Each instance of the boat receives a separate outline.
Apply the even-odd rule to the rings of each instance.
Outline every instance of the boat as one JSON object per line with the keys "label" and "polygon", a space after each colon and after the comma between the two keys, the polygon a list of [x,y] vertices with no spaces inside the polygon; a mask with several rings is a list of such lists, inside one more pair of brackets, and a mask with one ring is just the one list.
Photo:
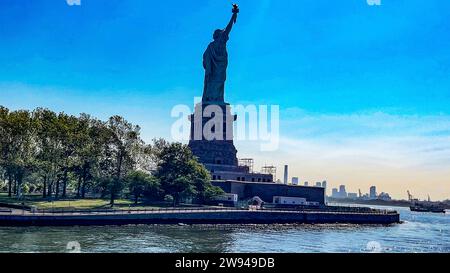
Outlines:
{"label": "boat", "polygon": [[409,200],[411,203],[410,207],[410,211],[421,212],[443,213],[446,213],[446,208],[438,203],[434,202],[431,201],[429,195],[428,197],[428,201],[419,201],[418,199],[414,199],[408,190],[408,196]]}
{"label": "boat", "polygon": [[420,204],[416,203],[416,204],[410,206],[410,211],[420,212],[424,212],[441,213],[445,213],[445,208],[432,204]]}

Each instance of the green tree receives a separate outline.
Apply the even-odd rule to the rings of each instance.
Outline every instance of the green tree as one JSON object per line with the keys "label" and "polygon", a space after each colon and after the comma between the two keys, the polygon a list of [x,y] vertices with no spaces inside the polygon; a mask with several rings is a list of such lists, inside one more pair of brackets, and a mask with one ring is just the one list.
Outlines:
{"label": "green tree", "polygon": [[108,144],[111,138],[111,133],[104,122],[93,118],[86,114],[81,114],[78,124],[78,132],[75,151],[75,161],[73,171],[77,179],[77,197],[85,198],[86,191],[90,188],[94,186],[95,178],[102,175],[101,166],[105,167],[103,160],[107,157],[108,148]]}
{"label": "green tree", "polygon": [[6,108],[0,106],[0,180],[5,181],[10,197],[13,193],[20,196],[24,186],[31,192],[41,191],[43,197],[66,197],[68,189],[76,188],[77,197],[84,198],[87,191],[95,194],[99,192],[105,197],[109,193],[111,206],[127,186],[136,202],[143,196],[149,198],[160,198],[171,195],[175,206],[184,198],[193,198],[199,202],[204,202],[222,193],[221,189],[211,186],[209,172],[195,158],[188,147],[179,143],[170,143],[162,139],[155,140],[153,145],[146,145],[140,137],[140,128],[119,116],[114,116],[105,121],[101,121],[84,114],[77,117],[61,113],[57,114],[49,109],[37,108],[32,112],[20,110],[11,112]]}
{"label": "green tree", "polygon": [[8,180],[8,196],[11,197],[12,195],[12,188],[13,178],[12,167],[10,163],[11,158],[12,154],[11,155],[12,141],[12,137],[9,124],[9,109],[8,109],[0,105],[0,170],[3,177]]}
{"label": "green tree", "polygon": [[177,206],[182,198],[190,197],[198,200],[196,201],[203,202],[212,197],[223,193],[220,188],[212,186],[209,173],[202,164],[199,163],[192,153],[188,146],[180,143],[171,143],[160,139],[154,141],[153,152],[157,166],[155,174],[161,184],[161,186],[165,193],[173,197],[173,204]]}
{"label": "green tree", "polygon": [[60,145],[60,151],[61,157],[58,163],[58,169],[59,173],[57,181],[56,190],[55,194],[57,199],[59,197],[60,189],[60,183],[62,183],[62,192],[61,196],[66,198],[69,176],[69,172],[75,168],[76,160],[75,151],[76,153],[77,143],[80,137],[79,126],[78,127],[79,120],[78,118],[62,113],[61,112],[58,116],[57,126],[58,124],[58,141]]}
{"label": "green tree", "polygon": [[36,169],[42,179],[42,194],[45,199],[47,196],[51,197],[53,192],[53,186],[57,178],[58,170],[58,164],[62,157],[61,148],[58,138],[58,119],[56,113],[47,109],[39,108],[33,112],[33,117],[36,130],[35,132],[36,136],[36,141],[39,148],[36,157]]}
{"label": "green tree", "polygon": [[134,197],[135,204],[139,203],[138,202],[140,197],[144,195],[148,198],[155,198],[159,197],[160,193],[160,185],[158,180],[153,176],[145,172],[137,170],[139,171],[132,171],[127,175],[126,180],[130,192]]}
{"label": "green tree", "polygon": [[110,196],[110,203],[112,207],[116,198],[121,192],[124,187],[124,178],[128,172],[134,169],[136,165],[137,159],[143,145],[143,142],[140,138],[140,127],[132,124],[127,121],[122,117],[118,116],[113,116],[108,121],[106,125],[108,129],[107,140],[103,146],[103,156],[101,164],[100,162],[101,177],[110,182],[107,185]]}
{"label": "green tree", "polygon": [[8,160],[8,169],[13,174],[15,181],[15,192],[20,199],[24,179],[31,173],[35,165],[35,161],[36,147],[34,139],[34,124],[31,115],[29,111],[20,110],[12,112],[8,115],[8,121],[6,126],[8,134],[7,134],[11,141],[10,146]]}

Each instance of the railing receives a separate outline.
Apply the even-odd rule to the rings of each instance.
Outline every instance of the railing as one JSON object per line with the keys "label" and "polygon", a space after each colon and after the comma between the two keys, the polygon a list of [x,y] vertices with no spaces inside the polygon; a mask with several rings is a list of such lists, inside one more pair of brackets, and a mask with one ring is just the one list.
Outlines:
{"label": "railing", "polygon": [[333,212],[340,212],[361,213],[380,213],[382,214],[397,213],[396,211],[392,210],[375,209],[367,207],[361,207],[339,206],[321,206],[313,207],[303,206],[299,206],[295,208],[289,207],[279,207],[269,208],[272,210],[295,211],[311,211],[318,212],[316,211]]}
{"label": "railing", "polygon": [[208,212],[229,211],[248,211],[248,209],[243,209],[231,207],[189,207],[179,208],[170,207],[166,208],[154,208],[132,209],[91,209],[87,210],[73,209],[39,209],[35,211],[35,214],[100,214],[104,213],[109,214],[127,214],[134,213],[138,214],[153,213],[161,213],[168,212],[174,213],[183,212],[195,212],[204,211]]}

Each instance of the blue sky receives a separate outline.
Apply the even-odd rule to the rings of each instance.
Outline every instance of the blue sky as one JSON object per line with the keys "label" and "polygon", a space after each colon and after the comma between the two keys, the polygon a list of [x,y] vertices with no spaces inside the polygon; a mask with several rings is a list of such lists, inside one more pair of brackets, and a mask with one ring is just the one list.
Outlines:
{"label": "blue sky", "polygon": [[[225,99],[231,103],[277,104],[281,110],[281,135],[285,141],[276,155],[260,153],[246,145],[237,145],[242,154],[258,157],[267,163],[277,155],[292,166],[292,173],[303,180],[328,179],[336,186],[341,183],[352,185],[352,190],[375,183],[401,196],[411,182],[411,188],[425,195],[432,183],[435,195],[441,198],[450,197],[448,171],[440,165],[450,162],[449,144],[450,134],[450,23],[448,19],[450,1],[434,0],[381,0],[382,6],[368,6],[365,0],[287,0],[281,1],[259,0],[240,0],[241,12],[228,44],[230,60]],[[192,104],[194,96],[201,96],[203,80],[201,57],[215,29],[225,27],[230,15],[231,1],[209,1],[81,0],[81,6],[68,6],[65,0],[1,0],[0,5],[0,104],[13,109],[43,106],[75,114],[85,111],[103,119],[117,113],[141,125],[146,139],[169,136],[171,123],[170,110],[175,104]],[[309,166],[301,155],[312,147],[311,156],[317,153],[324,155],[340,150],[352,151],[348,164],[338,169],[336,162],[322,159]],[[365,162],[357,179],[351,177],[358,162]],[[435,182],[424,182],[429,173],[439,178]],[[294,155],[289,155],[290,144],[300,150]],[[418,145],[427,147],[426,152],[411,150]],[[379,162],[397,162],[380,168]],[[334,160],[341,162],[343,157],[339,153]],[[370,176],[376,169],[384,174]],[[370,149],[380,143],[387,146]],[[398,161],[408,162],[398,167]],[[412,174],[411,169],[421,171]]]}

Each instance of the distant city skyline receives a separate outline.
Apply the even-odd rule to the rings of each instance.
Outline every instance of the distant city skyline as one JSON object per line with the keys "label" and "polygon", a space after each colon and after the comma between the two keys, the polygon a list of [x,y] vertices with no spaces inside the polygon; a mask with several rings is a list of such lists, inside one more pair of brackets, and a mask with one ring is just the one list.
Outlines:
{"label": "distant city skyline", "polygon": [[[388,192],[383,191],[379,193],[377,191],[377,187],[375,186],[370,186],[370,187],[367,192],[365,189],[359,189],[355,192],[347,191],[346,186],[347,185],[339,185],[339,188],[335,187],[332,188],[331,191],[330,197],[335,198],[341,199],[342,198],[355,199],[372,200],[376,199],[383,200],[391,200],[392,198]],[[398,200],[408,200],[408,196],[407,198],[398,198]]]}
{"label": "distant city skyline", "polygon": [[[240,0],[239,28],[234,29],[229,44],[230,60],[225,91],[226,100],[233,104],[272,104],[280,106],[280,142],[278,151],[260,152],[260,142],[235,141],[239,158],[255,158],[254,168],[258,171],[266,164],[277,166],[277,178],[283,179],[283,166],[289,164],[289,176],[299,178],[299,184],[327,180],[329,189],[344,183],[351,193],[375,185],[397,199],[405,199],[407,189],[423,200],[429,195],[435,200],[450,199],[450,76],[450,42],[448,13],[450,1],[428,1],[410,0],[382,1],[382,5],[368,5],[366,1],[307,1],[287,0],[283,2]],[[143,138],[148,142],[157,137],[171,138],[170,131],[173,121],[169,111],[177,104],[193,105],[195,96],[201,94],[203,82],[202,53],[212,38],[213,26],[224,27],[231,13],[231,1],[208,0],[194,6],[188,1],[159,1],[82,0],[81,5],[68,6],[65,0],[22,1],[0,0],[0,104],[13,110],[43,107],[76,115],[85,112],[102,119],[118,114],[141,126]],[[212,11],[221,16],[210,16]]]}

